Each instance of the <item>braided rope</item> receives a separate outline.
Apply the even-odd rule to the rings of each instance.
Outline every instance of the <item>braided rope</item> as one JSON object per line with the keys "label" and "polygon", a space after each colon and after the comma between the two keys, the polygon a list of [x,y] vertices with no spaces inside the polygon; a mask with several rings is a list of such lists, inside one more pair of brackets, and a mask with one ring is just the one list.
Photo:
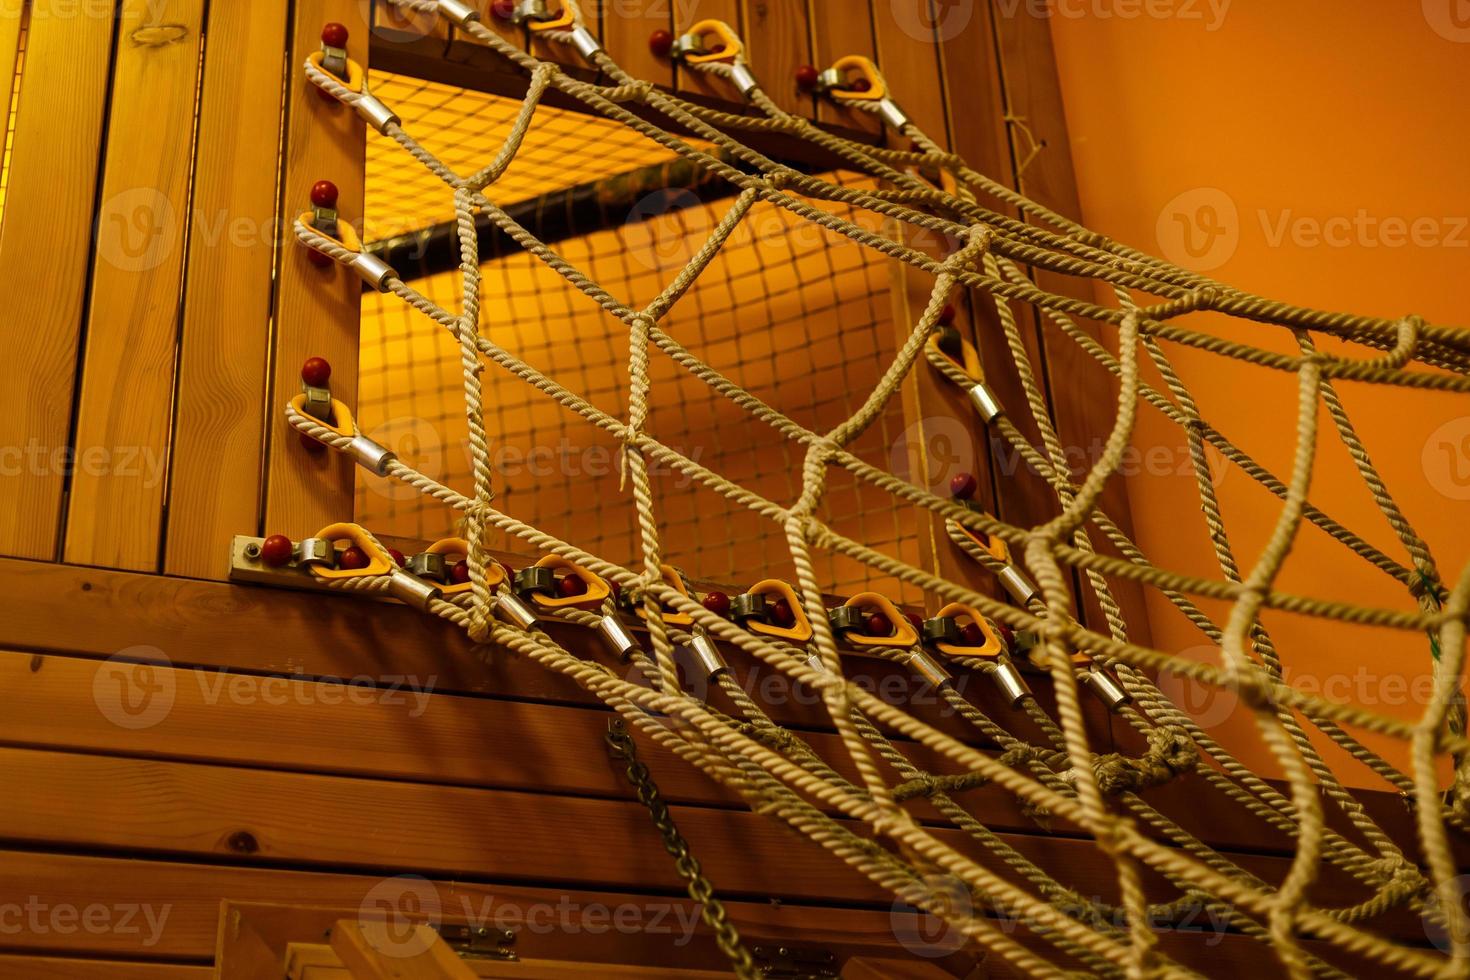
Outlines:
{"label": "braided rope", "polygon": [[[1064,955],[1099,976],[1166,977],[1194,975],[1158,950],[1153,922],[1199,905],[1274,949],[1291,977],[1344,975],[1302,947],[1306,935],[1418,977],[1462,976],[1470,957],[1470,924],[1459,901],[1446,823],[1464,828],[1467,740],[1459,687],[1470,604],[1470,568],[1447,594],[1432,557],[1381,479],[1332,383],[1338,379],[1420,390],[1470,391],[1470,332],[1409,317],[1389,320],[1304,309],[1250,295],[1103,238],[974,171],[910,124],[913,152],[860,146],[779,109],[758,87],[745,94],[762,115],[734,115],[689,103],[630,76],[600,50],[591,59],[611,85],[581,81],[511,45],[473,20],[460,27],[529,73],[522,109],[493,160],[468,177],[454,173],[394,121],[382,130],[452,189],[461,250],[461,309],[447,312],[394,276],[382,285],[456,337],[461,351],[474,487],[467,497],[394,460],[385,473],[463,513],[472,591],[428,610],[464,628],[476,642],[565,674],[608,703],[636,730],[737,791],[757,811],[783,821],[913,906],[929,911],[1031,976],[1070,975],[997,927],[984,910],[1014,916]],[[771,205],[934,277],[930,299],[882,377],[854,414],[825,434],[806,429],[702,362],[660,326],[758,202]],[[542,98],[552,90],[636,131],[739,189],[723,219],[663,292],[641,310],[618,299],[517,223],[485,194],[516,157]],[[839,553],[1040,638],[1032,659],[1051,675],[1057,718],[1028,701],[1024,709],[1043,741],[1024,740],[946,684],[940,692],[959,717],[1004,751],[993,757],[937,729],[846,679],[812,559],[817,550]],[[860,460],[848,448],[879,416],[922,360],[958,386],[976,381],[929,345],[949,295],[965,287],[990,297],[1041,445],[1035,448],[1005,413],[987,422],[1057,494],[1059,512],[1038,528],[1016,527],[935,496]],[[487,362],[507,371],[620,440],[642,546],[637,568],[624,568],[519,521],[495,507],[479,377]],[[805,648],[747,632],[664,583],[651,461],[671,467],[782,527],[813,636]],[[480,333],[477,212],[628,328],[629,400],[625,419],[603,412]],[[520,631],[495,618],[503,595],[488,588],[486,538],[495,529],[627,588],[645,614],[652,656],[636,650],[640,683],[565,651],[537,627]],[[1434,700],[1411,724],[1292,690],[1259,614],[1272,608],[1334,621],[1430,633]],[[1222,582],[1156,568],[1098,503],[1126,450],[1141,402],[1183,428]],[[648,430],[653,355],[661,354],[805,450],[798,499],[784,506],[754,494],[662,444]],[[944,518],[953,543],[987,569],[1007,568],[963,531],[993,535],[1020,555],[1038,589],[1022,609],[897,561],[836,533],[817,518],[832,467]],[[1207,424],[1164,352],[1164,340],[1298,376],[1296,451],[1289,478],[1279,479]],[[674,653],[690,636],[668,625],[669,610],[817,691],[857,778],[850,782],[769,717],[726,673],[717,684],[743,717],[731,718],[681,687]],[[1025,304],[1120,380],[1115,416],[1100,458],[1075,483],[1012,304]],[[954,799],[979,785],[999,786],[1038,819],[1062,819],[1092,835],[1115,869],[1119,905],[1088,899],[1018,853]],[[1297,843],[1284,881],[1262,881],[1145,802],[1137,792],[1191,771]],[[1410,593],[1419,611],[1367,607],[1281,592],[1274,583],[1303,524],[1314,524]],[[1237,693],[1287,776],[1286,795],[1260,779],[1173,705],[1145,671],[1163,668]],[[1371,545],[1308,501],[1321,404],[1404,552],[1406,564]],[[1109,579],[1129,579],[1158,589],[1223,652],[1223,667],[1192,663],[1133,643]],[[1306,734],[1303,718],[1414,800],[1424,875],[1343,786]],[[1244,571],[1237,562],[1209,471],[1208,446],[1283,501],[1266,550]],[[1139,758],[1095,751],[1084,721],[1074,651],[1113,669],[1133,701],[1119,712],[1150,746]],[[742,143],[735,134],[758,130],[804,139],[887,184],[879,192],[840,186],[786,167]],[[1399,946],[1359,926],[1401,904],[1450,929],[1450,957]],[[1175,322],[1203,310],[1292,331],[1297,356],[1226,340]],[[956,242],[943,259],[871,231],[813,202],[838,202]],[[922,798],[1016,872],[1022,886],[937,838],[903,804]],[[1317,908],[1305,899],[1325,860],[1348,871],[1373,893],[1348,908]],[[1040,269],[1111,283],[1120,303],[1113,308],[1045,291],[1027,272]],[[1411,770],[1402,773],[1342,729],[1345,724],[1409,741]],[[751,968],[695,866],[690,885],[743,975]],[[1104,613],[1106,632],[1083,628],[1072,615],[1071,569],[1078,569]],[[891,740],[895,735],[924,745],[960,769],[937,775],[913,765]],[[289,408],[291,425],[339,451],[353,441]],[[347,264],[356,254],[299,222],[299,241]],[[1324,356],[1314,344],[1317,332],[1379,352],[1362,358]],[[1142,885],[1145,867],[1161,874],[1180,892],[1171,902],[1150,901]],[[364,98],[309,64],[309,79],[350,106]],[[1446,753],[1457,758],[1453,798],[1441,800],[1436,765]],[[1116,328],[1116,353],[1093,340],[1077,319]],[[387,578],[334,580],[332,588],[385,593]],[[1227,621],[1217,625],[1190,597],[1228,601]],[[898,853],[857,835],[828,813],[859,821]],[[1350,839],[1328,826],[1327,803],[1343,814],[1358,834]],[[954,878],[971,905],[931,883],[935,872]],[[920,175],[938,168],[959,188],[947,194]],[[602,617],[572,610],[554,617],[589,628]],[[1161,390],[1140,379],[1141,353],[1164,381]],[[393,0],[406,9],[437,13],[437,0]],[[707,153],[673,134],[676,127],[714,145]],[[729,80],[732,66],[713,62],[692,66]],[[984,207],[979,196],[1016,209],[1027,221]],[[1119,557],[1097,553],[1091,534],[1100,533]]]}

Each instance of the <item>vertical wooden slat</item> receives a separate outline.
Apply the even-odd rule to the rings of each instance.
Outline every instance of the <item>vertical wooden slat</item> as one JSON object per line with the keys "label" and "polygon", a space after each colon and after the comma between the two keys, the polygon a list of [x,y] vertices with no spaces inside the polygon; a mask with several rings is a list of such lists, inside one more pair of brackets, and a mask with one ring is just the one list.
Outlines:
{"label": "vertical wooden slat", "polygon": [[811,32],[808,12],[803,4],[776,0],[741,0],[747,61],[766,93],[781,109],[811,119],[815,113],[813,98],[800,92],[795,83],[794,73],[799,66],[812,62]]}
{"label": "vertical wooden slat", "polygon": [[[1004,112],[1004,98],[985,5],[976,5],[973,18],[961,26],[941,20],[945,28],[937,40],[946,99],[940,104],[953,135],[950,147],[975,168],[1009,186],[1012,182],[1012,158]],[[975,343],[988,372],[986,377],[1031,445],[1040,445],[1040,438],[1029,409],[991,297],[971,293],[971,304],[977,312]],[[998,516],[1019,526],[1035,526],[1055,516],[1057,506],[1052,488],[1022,462],[1010,448],[992,440],[996,463]],[[1030,307],[1012,303],[1032,365],[1041,365],[1043,360]],[[982,203],[1015,217],[1014,209],[988,198]],[[898,94],[906,107],[917,100]]]}
{"label": "vertical wooden slat", "polygon": [[140,571],[158,568],[176,353],[178,303],[188,232],[188,190],[204,0],[124,0],[120,13],[102,191],[75,440],[76,463],[68,505],[64,560]]}
{"label": "vertical wooden slat", "polygon": [[[1074,220],[1080,219],[1080,206],[1049,23],[1042,18],[998,17],[994,26],[1008,114],[1026,120],[1029,130],[1043,148],[1015,178],[1014,186],[1036,201]],[[1095,461],[1093,449],[1105,441],[1116,413],[1117,380],[1082,350],[1043,320],[1039,320],[1046,374],[1052,396],[1052,412],[1064,445],[1082,450],[1089,464]],[[1112,580],[1112,590],[1124,612],[1133,642],[1148,643],[1150,638],[1143,586],[1124,580]],[[1131,537],[1132,521],[1125,479],[1115,476],[1104,488],[1099,504]],[[1039,286],[1053,293],[1093,301],[1092,283],[1041,270],[1034,275]],[[1091,587],[1083,587],[1090,627],[1101,630],[1106,627]],[[1031,151],[1031,145],[1017,146],[1012,159],[1024,159]],[[1102,340],[1095,325],[1084,321],[1078,324],[1096,339]]]}
{"label": "vertical wooden slat", "polygon": [[[360,225],[364,198],[365,127],[356,114],[341,105],[323,100],[299,67],[310,52],[320,48],[320,31],[326,21],[348,22],[358,8],[357,0],[297,0],[295,21],[290,33],[288,120],[282,195],[283,248],[280,256],[271,381],[266,402],[268,445],[265,528],[298,537],[333,521],[350,518],[353,505],[353,464],[344,454],[306,452],[284,417],[284,406],[300,389],[300,368],[306,357],[322,356],[332,364],[332,395],[352,407],[356,401],[361,279],[345,267],[316,268],[290,230],[300,213],[310,209],[309,192],[316,180],[330,180],[338,186],[340,218]],[[349,57],[367,66],[368,32],[356,31],[349,40]]]}
{"label": "vertical wooden slat", "polygon": [[[837,59],[851,54],[877,59],[877,49],[873,29],[873,20],[867,0],[855,0],[840,4],[815,0],[807,0],[808,18],[811,24],[814,65],[820,70],[830,67]],[[866,112],[838,107],[830,99],[821,98],[817,104],[818,121],[873,134],[881,133],[882,126],[876,117]]]}
{"label": "vertical wooden slat", "polygon": [[85,299],[113,27],[112,12],[80,14],[69,0],[35,0],[28,34],[26,68],[17,113],[5,213],[0,236],[0,266],[6,277],[7,364],[13,381],[0,394],[0,554],[34,558],[55,557],[65,474],[70,467],[68,445],[79,338]]}
{"label": "vertical wooden slat", "polygon": [[249,4],[212,3],[207,26],[193,201],[172,457],[164,569],[167,574],[223,579],[227,576],[226,550],[232,534],[254,532],[258,526],[273,262],[277,233],[278,143],[288,10],[288,0],[254,0]]}
{"label": "vertical wooden slat", "polygon": [[[904,385],[905,409],[923,457],[910,480],[940,495],[947,495],[949,479],[966,468],[973,470],[981,487],[975,499],[993,512],[992,476],[983,430],[976,424],[974,411],[960,391],[921,362]],[[911,24],[896,19],[894,7],[886,2],[875,5],[873,13],[878,63],[896,98],[914,118],[917,125],[942,145],[948,145],[948,130],[940,96],[938,54],[931,37],[916,32]],[[948,540],[944,519],[924,511],[918,515],[922,558],[935,573],[992,595],[1000,595],[994,577]],[[913,329],[934,288],[934,276],[894,261],[892,268],[898,336],[901,343]],[[906,242],[939,258],[943,255],[942,245],[926,233],[905,227]],[[973,333],[966,304],[955,296],[956,325],[966,336]],[[972,463],[946,465],[940,452],[947,443],[953,445],[958,458],[971,457]],[[898,138],[893,132],[887,134],[890,145]],[[931,612],[937,603],[930,597]]]}
{"label": "vertical wooden slat", "polygon": [[674,2],[620,3],[609,0],[610,5],[602,21],[602,43],[613,61],[636,78],[650,81],[665,89],[672,88],[674,79],[672,64],[669,60],[655,56],[649,48],[649,35],[658,30],[675,31],[673,12],[684,4]]}
{"label": "vertical wooden slat", "polygon": [[[742,31],[740,0],[701,0],[689,5],[674,3],[676,21],[674,31],[676,35],[686,32],[696,23],[710,19],[725,21],[739,36]],[[678,65],[676,69],[676,87],[680,93],[713,98],[738,105],[744,101],[733,86],[725,80],[699,70]]]}

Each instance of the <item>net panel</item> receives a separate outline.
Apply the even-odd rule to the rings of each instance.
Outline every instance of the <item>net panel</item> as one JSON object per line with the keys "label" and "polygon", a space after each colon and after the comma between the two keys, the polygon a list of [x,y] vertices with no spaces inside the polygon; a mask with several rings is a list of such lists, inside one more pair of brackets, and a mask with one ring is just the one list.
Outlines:
{"label": "net panel", "polygon": [[[1410,316],[1396,321],[1311,310],[1253,296],[1110,241],[1024,198],[944,153],[895,106],[837,87],[829,96],[882,113],[916,148],[897,152],[847,144],[779,111],[757,86],[741,85],[761,117],[723,115],[641,86],[600,51],[592,59],[616,89],[568,78],[467,20],[461,26],[529,72],[528,110],[551,86],[742,189],[696,256],[645,306],[637,288],[618,295],[569,259],[571,246],[534,242],[497,205],[494,172],[465,179],[429,157],[408,130],[390,123],[386,132],[457,189],[455,212],[467,235],[477,211],[519,236],[536,258],[622,325],[628,358],[626,390],[579,371],[620,358],[548,343],[544,368],[499,338],[479,263],[465,262],[445,304],[391,275],[383,285],[455,339],[462,370],[475,486],[462,494],[397,461],[386,472],[463,515],[471,593],[425,600],[425,610],[463,626],[490,656],[522,656],[573,678],[610,704],[640,733],[681,755],[853,867],[1031,975],[1191,976],[1159,946],[1154,926],[1201,913],[1266,943],[1292,977],[1344,976],[1307,937],[1414,976],[1459,976],[1470,957],[1470,919],[1463,908],[1450,836],[1470,828],[1462,683],[1470,571],[1444,585],[1431,553],[1382,484],[1336,389],[1361,382],[1411,390],[1470,391],[1470,333]],[[722,285],[699,309],[745,316],[737,265],[716,271],[740,246],[730,233],[771,206],[933,277],[932,296],[853,415],[827,431],[813,431],[714,370],[705,358],[724,341],[701,335],[706,352],[690,351],[676,330],[705,276]],[[480,378],[504,370],[626,446],[639,552],[627,565],[532,525],[512,510],[496,479],[486,432],[497,411]],[[1038,527],[1017,527],[952,503],[866,461],[864,443],[913,370],[931,370],[969,394],[982,424],[1054,488],[1061,514]],[[743,628],[670,589],[656,563],[683,544],[662,531],[667,489],[652,466],[664,462],[783,531],[766,569],[788,560],[812,629],[805,638]],[[1028,633],[990,651],[948,651],[952,665],[1014,685],[1014,657],[1044,673],[1056,698],[1052,715],[1024,695],[1009,698],[1010,716],[962,696],[896,617],[876,627],[829,624],[818,565],[833,553],[971,608],[972,626],[991,618]],[[1180,427],[1200,465],[1195,486],[1220,574],[1206,579],[1153,566],[1097,505],[1146,404]],[[1264,620],[1280,612],[1426,636],[1433,698],[1412,723],[1284,685],[1283,655]],[[803,457],[798,500],[781,505],[670,447],[660,429],[659,384],[675,386],[664,357],[776,431]],[[1282,435],[1295,449],[1282,474],[1267,471],[1204,418],[1169,355],[1174,345],[1238,360],[1292,379],[1297,413]],[[837,530],[820,508],[849,478],[944,517],[952,544],[1006,584],[1015,602],[1005,603],[890,556]],[[701,639],[664,621],[669,609],[818,691],[855,776],[832,772],[716,668],[686,689],[674,649]],[[1108,442],[1074,480],[1016,312],[1024,304],[1120,381]],[[648,648],[618,639],[612,598],[589,608],[558,608],[495,581],[483,548],[507,534],[622,584],[648,618]],[[1271,882],[1204,843],[1139,794],[1184,775],[1294,840],[1285,877]],[[993,782],[1047,827],[1055,821],[1092,838],[1113,871],[1109,898],[1082,898],[1065,869],[1042,870],[989,831],[959,802],[967,791]],[[883,654],[934,681],[944,703],[1005,752],[983,753],[844,678],[839,649],[886,628],[905,638]],[[1235,694],[1286,777],[1285,789],[1262,782],[1154,684],[1159,667]],[[1282,592],[1279,575],[1300,532],[1315,525],[1386,576],[1382,606]],[[1392,556],[1309,504],[1316,452],[1329,437],[1341,441],[1395,536]],[[1108,580],[1140,580],[1173,605],[1219,652],[1213,663],[1194,663],[1132,643]],[[1216,451],[1282,502],[1259,556],[1236,555],[1205,460]],[[1414,802],[1415,830],[1390,836],[1345,788],[1313,739],[1327,739]],[[980,364],[971,349],[939,329],[942,303],[963,285],[988,295],[1013,363]],[[776,129],[840,155],[875,185],[797,173],[750,149],[756,129]],[[592,629],[644,670],[636,678],[562,649],[517,609],[524,598],[550,617]],[[1098,694],[1143,747],[1134,753],[1099,751],[1079,705],[1084,688]],[[958,246],[939,261],[843,216],[848,209],[951,236]],[[1400,908],[1422,916],[1450,957],[1406,946],[1377,930],[1380,915]],[[635,101],[744,161],[743,171],[622,110],[619,101]],[[1076,569],[1109,617],[1085,630],[1074,620],[1065,571]],[[1034,286],[1040,268],[1102,284],[1103,304]],[[937,838],[907,805],[924,798],[973,838],[965,848]],[[1402,770],[1356,740],[1361,730],[1399,739],[1414,750]],[[896,732],[945,758],[944,776],[917,768],[892,743]],[[347,452],[354,441],[293,409],[287,417],[303,433]],[[386,573],[338,580],[337,588],[398,594],[399,577]],[[300,222],[300,242],[350,264],[356,253]],[[1236,342],[1211,329],[1221,315],[1276,339]],[[787,350],[774,332],[770,350],[734,363],[753,377]],[[743,79],[738,53],[696,67],[731,82]],[[351,105],[365,98],[311,67],[312,82]],[[1355,882],[1329,895],[1313,889],[1330,864]],[[985,373],[1008,372],[1017,397],[1002,407]],[[738,975],[758,975],[734,936],[725,936]],[[1082,318],[1106,326],[1116,346],[1105,348],[1079,327]],[[830,818],[824,807],[856,820],[888,847]],[[1040,444],[1025,439],[1011,417],[1029,412]],[[992,919],[997,913],[1026,930],[1027,944]],[[1448,793],[1437,780],[1443,762],[1456,764]],[[555,384],[556,370],[573,373],[583,390]],[[432,0],[401,0],[413,10],[440,10]],[[1124,557],[1110,559],[1094,550],[1094,536]],[[1000,205],[1024,211],[1036,224],[1013,221]],[[538,328],[561,309],[543,304]]]}

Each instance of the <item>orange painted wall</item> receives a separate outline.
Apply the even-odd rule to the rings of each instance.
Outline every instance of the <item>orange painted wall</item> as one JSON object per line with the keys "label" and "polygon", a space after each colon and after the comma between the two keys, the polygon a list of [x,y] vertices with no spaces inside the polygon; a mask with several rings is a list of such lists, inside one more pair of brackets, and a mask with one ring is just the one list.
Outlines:
{"label": "orange painted wall", "polygon": [[[1044,4],[999,2],[1015,16],[1050,16],[1086,223],[1095,228],[1254,292],[1307,305],[1394,317],[1413,312],[1440,323],[1470,324],[1470,5],[1461,0],[1295,0],[1285,3],[1172,0],[1062,0]],[[1444,577],[1453,582],[1470,555],[1470,398],[1345,384],[1339,389],[1362,437],[1409,519],[1430,544]],[[1420,713],[1431,654],[1423,637],[1276,615],[1268,619],[1294,684],[1389,714],[1412,718]],[[1222,432],[1281,475],[1289,467],[1294,431],[1294,378],[1191,351],[1174,350],[1176,367]],[[1146,411],[1137,430],[1137,446],[1156,455],[1128,480],[1141,546],[1165,567],[1217,575],[1190,478],[1178,468],[1181,435],[1156,412]],[[1307,530],[1279,582],[1287,590],[1382,606],[1413,607],[1403,589],[1317,530]],[[1399,561],[1406,556],[1370,498],[1324,413],[1313,500]],[[1244,566],[1256,561],[1278,504],[1237,470],[1225,472],[1219,488],[1233,543]],[[1265,754],[1248,719],[1225,698],[1195,692],[1194,713],[1255,763]],[[1212,658],[1202,637],[1161,599],[1152,607],[1155,640],[1163,649]],[[1231,336],[1290,351],[1291,338],[1277,328],[1202,321]],[[1348,764],[1351,783],[1382,786],[1367,770]]]}

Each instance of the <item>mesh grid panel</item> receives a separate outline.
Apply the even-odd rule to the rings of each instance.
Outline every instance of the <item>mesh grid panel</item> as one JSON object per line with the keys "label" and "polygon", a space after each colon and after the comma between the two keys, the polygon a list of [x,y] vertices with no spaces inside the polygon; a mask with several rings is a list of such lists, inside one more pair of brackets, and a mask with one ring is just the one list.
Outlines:
{"label": "mesh grid panel", "polygon": [[[664,323],[693,353],[796,421],[822,431],[853,414],[896,351],[887,259],[772,206],[760,205]],[[638,552],[632,493],[621,485],[620,445],[608,435],[509,375],[485,372],[485,404],[500,499],[509,512],[558,536],[631,561]],[[364,294],[359,411],[373,435],[422,471],[465,493],[472,489],[462,379],[454,340],[388,295]],[[530,254],[516,253],[484,263],[483,333],[613,414],[626,412],[627,327],[586,302],[577,290]],[[654,365],[651,434],[764,497],[790,502],[799,492],[802,451],[665,358]],[[612,292],[640,306],[653,298],[709,235],[730,201],[700,202],[677,191],[648,198],[633,221],[625,214],[586,215],[584,222],[607,228],[556,244],[562,255]],[[655,471],[668,559],[696,579],[735,584],[792,574],[779,527],[678,474]],[[668,152],[615,123],[542,106],[520,157],[494,191],[506,206],[567,186],[665,161]],[[368,158],[367,227],[403,230],[451,217],[442,184],[374,139]],[[836,475],[826,501],[825,519],[838,529],[908,562],[918,561],[914,510],[845,474]],[[430,540],[453,532],[443,507],[400,483],[358,472],[357,520],[388,535]],[[512,121],[520,103],[469,92],[480,111],[453,116],[459,127],[432,128],[444,157],[470,170]],[[836,594],[875,589],[908,601],[919,592],[841,556],[830,556],[818,573]],[[896,399],[853,450],[880,467],[903,461],[903,408]],[[374,90],[428,114],[454,101],[458,90],[386,75]],[[415,283],[429,299],[452,308],[460,280],[454,270]],[[872,178],[837,173],[839,183],[871,188]],[[851,208],[833,207],[847,218],[862,220]],[[525,550],[515,541],[500,541],[505,550]]]}

